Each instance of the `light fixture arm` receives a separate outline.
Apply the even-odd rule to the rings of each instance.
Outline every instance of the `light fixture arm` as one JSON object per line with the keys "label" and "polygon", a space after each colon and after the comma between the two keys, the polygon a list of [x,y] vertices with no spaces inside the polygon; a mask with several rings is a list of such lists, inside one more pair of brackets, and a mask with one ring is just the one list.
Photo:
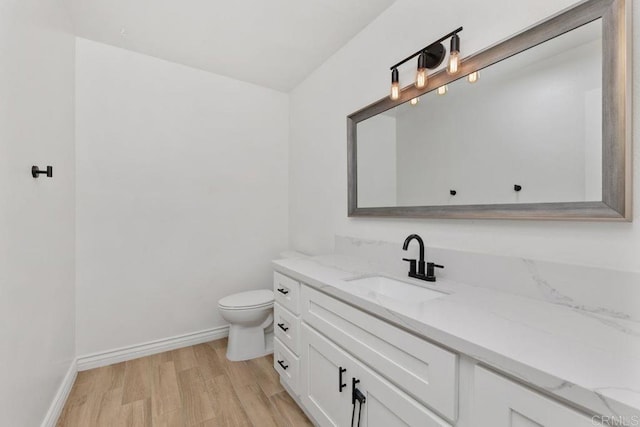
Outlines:
{"label": "light fixture arm", "polygon": [[414,58],[419,55],[423,52],[428,52],[429,48],[430,48],[441,43],[447,39],[457,34],[463,30],[463,27],[460,27],[455,30],[449,33],[425,47],[421,49],[394,65],[390,67],[390,70],[396,69],[403,64]]}

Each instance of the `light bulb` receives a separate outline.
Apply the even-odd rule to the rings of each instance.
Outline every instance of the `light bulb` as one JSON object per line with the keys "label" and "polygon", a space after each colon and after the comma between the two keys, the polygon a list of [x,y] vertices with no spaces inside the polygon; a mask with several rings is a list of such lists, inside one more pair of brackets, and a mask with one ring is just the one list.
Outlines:
{"label": "light bulb", "polygon": [[476,72],[470,73],[467,77],[467,79],[469,83],[474,83],[478,81],[479,76],[479,72],[478,71],[474,71]]}
{"label": "light bulb", "polygon": [[459,66],[459,53],[457,52],[451,52],[449,56],[449,61],[447,69],[447,73],[451,75],[455,74],[458,72]]}
{"label": "light bulb", "polygon": [[419,56],[415,84],[415,86],[420,89],[424,88],[427,84],[428,77],[427,76],[427,69],[426,65],[427,61],[427,57],[425,52],[422,52]]}
{"label": "light bulb", "polygon": [[447,85],[444,85],[439,87],[438,88],[436,92],[438,95],[444,95],[446,94],[448,90],[448,86]]}
{"label": "light bulb", "polygon": [[460,57],[459,59],[460,45],[460,39],[458,35],[454,34],[451,39],[449,57],[449,61],[447,69],[447,73],[452,75],[457,73],[459,69]]}
{"label": "light bulb", "polygon": [[392,71],[392,81],[390,95],[391,100],[395,100],[399,99],[400,90],[399,85],[399,74],[398,70],[394,68]]}
{"label": "light bulb", "polygon": [[395,83],[392,83],[391,87],[390,98],[393,100],[398,100],[399,98],[399,85],[396,81]]}
{"label": "light bulb", "polygon": [[427,81],[427,74],[426,69],[418,69],[416,76],[415,86],[420,89],[426,87]]}
{"label": "light bulb", "polygon": [[418,104],[419,100],[419,98],[415,97],[410,100],[410,104],[414,106]]}

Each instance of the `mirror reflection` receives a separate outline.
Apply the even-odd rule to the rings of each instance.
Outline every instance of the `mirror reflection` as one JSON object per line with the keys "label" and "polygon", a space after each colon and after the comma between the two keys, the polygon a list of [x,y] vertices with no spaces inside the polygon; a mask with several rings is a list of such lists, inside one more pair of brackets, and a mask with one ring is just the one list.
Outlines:
{"label": "mirror reflection", "polygon": [[597,20],[450,84],[357,124],[358,207],[457,205],[597,201],[602,200],[602,20]]}

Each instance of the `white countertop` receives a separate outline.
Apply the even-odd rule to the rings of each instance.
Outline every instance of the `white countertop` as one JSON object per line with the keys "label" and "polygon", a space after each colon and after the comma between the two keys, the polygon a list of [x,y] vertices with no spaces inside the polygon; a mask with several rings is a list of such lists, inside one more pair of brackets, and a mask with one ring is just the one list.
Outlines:
{"label": "white countertop", "polygon": [[471,357],[579,406],[592,413],[603,415],[640,415],[640,324],[500,292],[446,280],[429,283],[405,277],[394,277],[402,281],[445,292],[449,295],[413,307],[376,302],[356,296],[345,291],[350,285],[348,279],[378,273],[375,264],[359,258],[336,255],[321,256],[273,261],[274,269],[429,340]]}

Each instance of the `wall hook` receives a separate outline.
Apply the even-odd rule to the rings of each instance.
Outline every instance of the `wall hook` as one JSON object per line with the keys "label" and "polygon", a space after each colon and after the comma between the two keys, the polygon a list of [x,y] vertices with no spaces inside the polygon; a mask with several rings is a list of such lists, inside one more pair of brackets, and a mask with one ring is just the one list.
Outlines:
{"label": "wall hook", "polygon": [[515,186],[514,184],[514,191],[518,192],[522,190],[522,186],[516,184]]}
{"label": "wall hook", "polygon": [[457,193],[457,191],[455,190],[450,190],[450,194],[451,196],[455,196]]}
{"label": "wall hook", "polygon": [[37,178],[41,174],[46,174],[47,177],[52,177],[52,166],[48,166],[47,165],[46,170],[40,170],[38,166],[32,166],[31,172],[33,177],[33,178]]}

